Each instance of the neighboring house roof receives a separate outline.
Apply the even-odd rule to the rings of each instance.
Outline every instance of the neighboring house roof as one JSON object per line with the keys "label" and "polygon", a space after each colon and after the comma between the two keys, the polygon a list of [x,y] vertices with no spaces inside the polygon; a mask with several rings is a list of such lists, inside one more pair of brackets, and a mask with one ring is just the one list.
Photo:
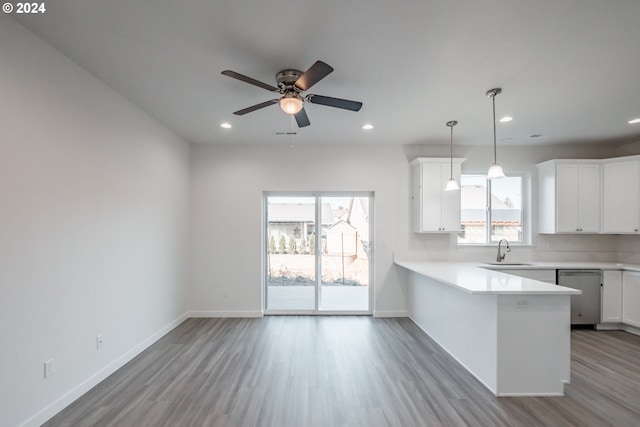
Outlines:
{"label": "neighboring house roof", "polygon": [[[521,211],[518,209],[493,209],[491,217],[492,222],[504,222],[519,223],[521,220]],[[480,222],[486,222],[486,209],[461,209],[461,223]]]}
{"label": "neighboring house roof", "polygon": [[333,210],[334,217],[340,220],[343,220],[348,221],[348,218],[350,213],[350,209],[344,208],[339,208]]}
{"label": "neighboring house roof", "polygon": [[[304,223],[302,222],[311,223],[315,222],[315,204],[295,203],[268,203],[268,221],[274,223]],[[331,206],[328,202],[327,203],[322,204],[322,225],[330,225],[335,222]]]}
{"label": "neighboring house roof", "polygon": [[351,231],[358,231],[355,227],[343,220],[341,220],[330,226],[327,230],[327,232],[338,232],[346,230]]}
{"label": "neighboring house roof", "polygon": [[[484,210],[486,207],[486,194],[487,190],[485,186],[473,185],[464,185],[461,189],[461,209],[480,209]],[[493,194],[491,196],[491,201],[493,209],[512,209],[501,200]]]}
{"label": "neighboring house roof", "polygon": [[[466,185],[461,188],[461,220],[462,224],[482,223],[486,222],[486,207],[485,203],[486,197],[486,187],[475,185]],[[522,214],[521,209],[517,209],[511,208],[492,193],[491,197],[492,209],[492,223],[502,225],[513,225],[520,224]]]}

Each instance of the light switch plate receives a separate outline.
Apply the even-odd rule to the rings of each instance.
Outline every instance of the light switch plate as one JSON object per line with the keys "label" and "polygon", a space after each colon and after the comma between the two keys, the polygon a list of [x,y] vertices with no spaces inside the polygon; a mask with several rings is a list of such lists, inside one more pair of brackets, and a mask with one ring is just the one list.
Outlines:
{"label": "light switch plate", "polygon": [[103,334],[99,334],[96,338],[96,348],[97,350],[101,350],[103,346],[104,342],[104,336]]}
{"label": "light switch plate", "polygon": [[55,372],[54,359],[50,359],[44,362],[44,377],[45,379],[51,377]]}

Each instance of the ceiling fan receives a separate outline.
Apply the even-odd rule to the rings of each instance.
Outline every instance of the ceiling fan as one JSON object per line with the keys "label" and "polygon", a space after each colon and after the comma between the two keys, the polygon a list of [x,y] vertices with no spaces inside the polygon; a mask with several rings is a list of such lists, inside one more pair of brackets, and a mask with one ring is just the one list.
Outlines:
{"label": "ceiling fan", "polygon": [[277,87],[262,82],[230,70],[222,71],[222,74],[282,95],[281,97],[269,100],[234,112],[235,115],[243,115],[274,104],[279,103],[282,110],[286,113],[294,116],[299,127],[309,126],[310,122],[303,106],[305,101],[316,104],[354,111],[359,111],[362,106],[361,102],[354,101],[313,94],[302,94],[334,70],[331,66],[321,61],[316,61],[308,70],[303,73],[297,70],[289,69],[282,70],[276,74]]}

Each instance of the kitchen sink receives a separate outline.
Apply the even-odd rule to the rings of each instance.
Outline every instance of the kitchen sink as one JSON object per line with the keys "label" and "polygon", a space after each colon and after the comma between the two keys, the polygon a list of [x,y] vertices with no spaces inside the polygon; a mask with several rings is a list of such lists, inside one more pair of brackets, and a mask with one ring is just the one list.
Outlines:
{"label": "kitchen sink", "polygon": [[508,262],[483,262],[483,264],[486,264],[494,266],[529,266],[533,264],[528,263]]}

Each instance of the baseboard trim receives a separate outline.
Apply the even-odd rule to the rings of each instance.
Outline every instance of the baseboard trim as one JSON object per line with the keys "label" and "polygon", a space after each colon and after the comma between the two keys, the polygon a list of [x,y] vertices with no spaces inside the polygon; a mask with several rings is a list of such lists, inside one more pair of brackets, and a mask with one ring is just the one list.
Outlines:
{"label": "baseboard trim", "polygon": [[640,328],[635,327],[627,324],[623,324],[623,330],[629,333],[636,335],[640,335]]}
{"label": "baseboard trim", "polygon": [[499,393],[495,396],[500,397],[561,397],[566,395],[563,393],[508,393]]}
{"label": "baseboard trim", "polygon": [[191,311],[187,314],[189,318],[259,318],[264,316],[263,311]]}
{"label": "baseboard trim", "polygon": [[622,323],[603,323],[601,324],[597,324],[596,327],[597,330],[606,331],[612,331],[619,330],[627,332],[636,335],[640,335],[640,328],[635,327],[631,325]]}
{"label": "baseboard trim", "polygon": [[189,313],[185,313],[156,332],[147,338],[115,360],[66,393],[36,414],[22,423],[19,427],[36,427],[40,426],[65,408],[91,389],[137,356],[173,329],[189,318]]}
{"label": "baseboard trim", "polygon": [[403,310],[399,311],[382,311],[378,310],[373,312],[373,317],[380,318],[382,318],[405,317],[403,318],[409,317],[409,315],[408,311]]}
{"label": "baseboard trim", "polygon": [[620,323],[601,323],[595,325],[595,329],[599,331],[606,331],[623,330],[624,326]]}

